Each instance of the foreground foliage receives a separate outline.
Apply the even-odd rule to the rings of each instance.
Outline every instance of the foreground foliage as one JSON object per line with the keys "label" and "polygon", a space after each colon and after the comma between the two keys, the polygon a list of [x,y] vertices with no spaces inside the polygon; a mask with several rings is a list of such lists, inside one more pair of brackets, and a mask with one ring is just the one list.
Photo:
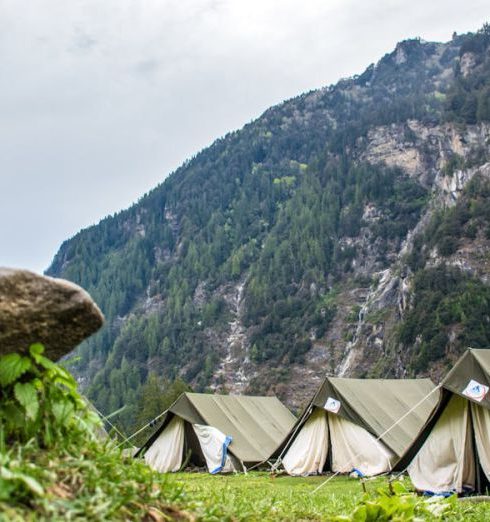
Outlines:
{"label": "foreground foliage", "polygon": [[36,343],[25,354],[13,353],[0,357],[0,521],[57,520],[165,520],[172,518],[185,520],[195,518],[176,506],[187,502],[181,485],[168,477],[151,471],[144,463],[130,459],[125,460],[109,438],[104,438],[100,421],[76,390],[76,383],[69,373],[43,356],[44,347]]}

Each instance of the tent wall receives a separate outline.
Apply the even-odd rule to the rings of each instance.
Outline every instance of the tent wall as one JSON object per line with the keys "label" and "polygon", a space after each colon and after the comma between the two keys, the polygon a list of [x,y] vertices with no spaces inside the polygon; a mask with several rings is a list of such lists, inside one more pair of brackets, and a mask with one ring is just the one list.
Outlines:
{"label": "tent wall", "polygon": [[372,476],[390,471],[394,462],[397,460],[397,456],[381,442],[363,428],[334,414],[328,414],[328,421],[330,432],[332,471],[343,473],[347,473],[355,469],[359,470],[363,475]]}
{"label": "tent wall", "polygon": [[148,465],[159,472],[174,472],[179,470],[182,465],[184,442],[184,421],[175,415],[158,437],[146,452],[144,458]]}
{"label": "tent wall", "polygon": [[325,465],[328,451],[328,429],[326,416],[326,412],[316,407],[312,414],[305,423],[289,448],[282,461],[284,467],[289,475],[305,475],[317,473],[321,473]]}
{"label": "tent wall", "polygon": [[396,455],[381,442],[363,428],[333,413],[328,413],[320,408],[315,408],[297,434],[282,460],[285,470],[291,475],[304,475],[320,473],[324,471],[330,446],[330,456],[331,470],[335,472],[349,472],[356,468],[368,477],[391,470],[393,462],[397,459]]}
{"label": "tent wall", "polygon": [[479,406],[474,403],[471,403],[471,411],[473,423],[475,441],[479,463],[488,481],[490,481],[490,411],[486,408]]}
{"label": "tent wall", "polygon": [[407,469],[408,466],[416,456],[427,439],[447,405],[453,394],[447,390],[442,389],[439,398],[438,403],[412,443],[400,458],[394,467],[394,471],[401,472]]}
{"label": "tent wall", "polygon": [[451,491],[463,492],[464,487],[475,488],[475,458],[472,441],[472,435],[469,402],[465,399],[457,395],[453,395],[434,426],[422,447],[408,467],[407,470],[414,485],[418,490],[439,493]]}

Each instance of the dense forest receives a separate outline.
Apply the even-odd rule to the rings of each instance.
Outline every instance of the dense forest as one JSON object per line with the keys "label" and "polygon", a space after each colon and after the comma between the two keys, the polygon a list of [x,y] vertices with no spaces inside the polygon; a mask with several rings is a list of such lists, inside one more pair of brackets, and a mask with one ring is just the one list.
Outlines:
{"label": "dense forest", "polygon": [[[315,344],[321,343],[333,326],[339,305],[336,295],[348,288],[370,288],[375,274],[392,267],[408,235],[430,209],[432,217],[426,228],[414,236],[412,249],[402,260],[413,281],[412,304],[398,324],[393,342],[409,354],[407,371],[413,374],[426,373],[431,363],[446,357],[450,334],[457,324],[459,349],[490,346],[490,290],[478,276],[446,263],[466,239],[489,238],[489,183],[476,177],[455,206],[432,209],[434,189],[428,180],[413,176],[399,166],[370,161],[366,156],[372,131],[380,127],[403,129],[403,143],[417,143],[410,121],[428,128],[441,125],[478,126],[490,120],[490,27],[485,25],[477,34],[455,35],[448,44],[426,43],[418,39],[407,40],[360,75],[274,106],[253,122],[219,140],[189,160],[133,206],[81,232],[62,245],[47,273],[75,281],[90,292],[105,314],[108,322],[101,332],[83,344],[68,363],[99,408],[106,413],[127,406],[121,422],[127,430],[155,415],[162,404],[143,411],[139,405],[154,402],[155,388],[182,390],[187,382],[196,390],[208,390],[225,355],[230,323],[238,317],[245,333],[245,359],[256,368],[267,367],[270,381],[290,381],[290,366],[303,364]],[[464,157],[455,153],[445,158],[442,174],[449,177],[459,170],[476,168],[487,161],[489,146],[480,146]],[[230,304],[230,291],[244,287],[238,313]],[[430,256],[435,249],[446,261],[436,264]],[[427,165],[431,162],[430,151],[418,148]]]}

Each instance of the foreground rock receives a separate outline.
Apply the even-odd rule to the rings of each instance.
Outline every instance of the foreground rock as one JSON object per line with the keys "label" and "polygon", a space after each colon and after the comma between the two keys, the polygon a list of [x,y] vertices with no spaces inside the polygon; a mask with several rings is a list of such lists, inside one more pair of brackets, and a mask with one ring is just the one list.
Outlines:
{"label": "foreground rock", "polygon": [[78,286],[65,280],[43,276],[24,270],[0,268],[0,354],[19,350],[35,342],[44,343],[48,358],[56,360],[68,353],[82,341],[98,330],[102,325],[105,317],[87,292]]}

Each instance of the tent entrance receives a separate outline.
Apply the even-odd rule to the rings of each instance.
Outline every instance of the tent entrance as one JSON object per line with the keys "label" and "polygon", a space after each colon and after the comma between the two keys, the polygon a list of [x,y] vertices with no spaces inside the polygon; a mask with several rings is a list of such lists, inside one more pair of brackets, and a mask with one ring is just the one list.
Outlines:
{"label": "tent entrance", "polygon": [[387,472],[391,470],[397,456],[380,441],[378,440],[364,428],[345,419],[337,415],[329,413],[328,420],[332,450],[332,471],[342,473],[348,473],[354,470],[365,476],[372,476]]}
{"label": "tent entrance", "polygon": [[319,408],[315,408],[304,424],[286,453],[281,462],[289,475],[299,475],[318,474],[323,472],[326,461],[329,445],[329,432],[326,417],[326,411]]}
{"label": "tent entrance", "polygon": [[150,448],[146,452],[144,456],[146,463],[152,468],[161,472],[176,472],[181,468],[183,456],[185,435],[184,434],[184,420],[177,416],[174,416],[167,425],[165,429],[161,432]]}
{"label": "tent entrance", "polygon": [[341,473],[347,473],[355,469],[363,475],[370,476],[390,471],[394,462],[396,455],[361,426],[351,422],[336,414],[328,413],[320,408],[315,408],[312,413],[299,432],[282,460],[285,470],[292,475],[299,475],[318,474],[329,470]]}
{"label": "tent entrance", "polygon": [[185,426],[184,430],[185,434],[184,459],[186,459],[190,451],[190,457],[188,460],[188,465],[192,465],[199,468],[203,468],[206,467],[206,462],[198,439],[194,430],[192,426],[189,422],[185,422]]}
{"label": "tent entrance", "polygon": [[239,463],[228,451],[228,445],[232,440],[214,427],[197,424],[192,424],[175,415],[166,426],[146,452],[144,458],[148,465],[159,472],[175,472],[180,470],[183,465],[191,464],[198,467],[207,467],[210,473],[239,471]]}

